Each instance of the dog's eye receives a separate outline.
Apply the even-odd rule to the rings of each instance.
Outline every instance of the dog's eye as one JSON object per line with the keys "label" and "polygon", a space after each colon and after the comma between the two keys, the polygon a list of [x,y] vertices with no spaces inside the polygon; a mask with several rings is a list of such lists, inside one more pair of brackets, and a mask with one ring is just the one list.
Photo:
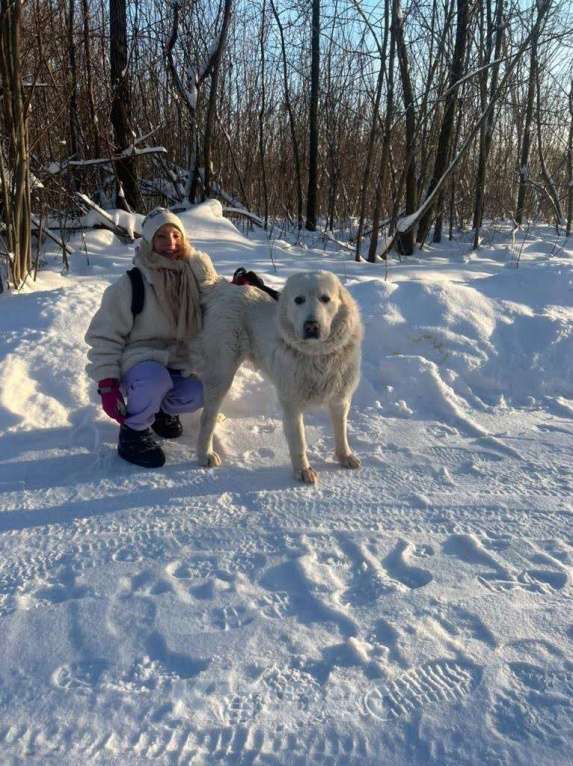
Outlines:
{"label": "dog's eye", "polygon": [[325,295],[321,295],[319,300],[323,303],[327,303],[330,302],[331,299],[329,295],[323,294]]}
{"label": "dog's eye", "polygon": [[303,296],[298,296],[294,298],[294,300],[295,304],[300,305],[304,304],[305,302],[305,297]]}

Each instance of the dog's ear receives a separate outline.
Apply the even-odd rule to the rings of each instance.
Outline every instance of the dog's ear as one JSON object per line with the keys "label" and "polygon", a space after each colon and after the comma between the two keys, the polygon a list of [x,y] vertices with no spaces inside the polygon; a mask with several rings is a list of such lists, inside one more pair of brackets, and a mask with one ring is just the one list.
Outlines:
{"label": "dog's ear", "polygon": [[290,292],[285,285],[285,288],[280,293],[278,301],[278,319],[282,334],[288,337],[295,338],[296,336],[292,322],[288,315],[289,294]]}
{"label": "dog's ear", "polygon": [[358,307],[348,290],[339,282],[338,287],[339,308],[333,320],[331,328],[331,337],[335,336],[341,339],[356,335],[361,336],[361,325]]}
{"label": "dog's ear", "polygon": [[288,291],[285,287],[281,292],[279,296],[278,303],[278,308],[279,318],[281,322],[285,316],[286,318],[288,299]]}

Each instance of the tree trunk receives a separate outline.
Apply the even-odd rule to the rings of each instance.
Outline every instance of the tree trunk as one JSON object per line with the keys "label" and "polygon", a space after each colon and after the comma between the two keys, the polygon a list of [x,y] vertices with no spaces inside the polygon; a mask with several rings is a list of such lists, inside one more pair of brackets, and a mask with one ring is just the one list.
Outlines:
{"label": "tree trunk", "polygon": [[515,220],[520,226],[523,221],[526,193],[529,174],[529,158],[531,142],[531,128],[533,117],[538,62],[537,49],[540,28],[537,28],[532,38],[531,44],[530,63],[527,94],[526,108],[519,162],[519,182],[517,199],[515,213]]}
{"label": "tree trunk", "polygon": [[[421,101],[417,106],[418,142],[420,157],[417,172],[417,197],[421,198],[425,187],[429,164],[431,159],[436,137],[438,117],[438,111],[435,104],[435,92],[443,75],[443,64],[446,54],[449,50],[452,25],[455,14],[455,4],[453,0],[432,0],[432,16],[429,34],[432,40],[428,53],[428,70],[424,85]],[[437,24],[438,4],[443,6],[444,20],[441,31]],[[434,86],[437,74],[438,82]]]}
{"label": "tree trunk", "polygon": [[381,150],[379,167],[372,217],[372,228],[368,256],[368,261],[375,263],[380,227],[380,221],[382,209],[382,198],[387,170],[390,160],[390,147],[392,128],[392,123],[394,116],[394,76],[395,46],[394,23],[390,20],[391,33],[389,63],[388,61],[386,109],[384,120],[384,131]]}
{"label": "tree trunk", "polygon": [[22,89],[21,54],[21,15],[22,5],[20,0],[0,0],[0,88],[2,92],[2,131],[6,138],[6,158],[0,144],[0,189],[2,196],[2,217],[6,228],[4,235],[9,255],[12,284],[18,289],[23,283],[32,268],[31,245],[31,212],[28,132],[28,106],[24,100]]}
{"label": "tree trunk", "polygon": [[372,173],[372,164],[376,142],[378,137],[380,116],[379,111],[383,84],[386,76],[386,54],[388,39],[388,31],[390,24],[389,13],[389,0],[385,0],[385,24],[383,41],[380,51],[380,69],[377,82],[375,99],[367,149],[367,154],[363,172],[359,219],[356,241],[355,261],[360,261],[361,240],[363,235],[369,180]]}
{"label": "tree trunk", "polygon": [[512,58],[496,92],[491,99],[475,125],[470,129],[459,150],[437,182],[433,190],[420,207],[414,214],[400,219],[397,224],[397,232],[394,238],[387,247],[387,251],[392,247],[395,241],[399,241],[399,236],[413,230],[426,211],[434,202],[443,185],[470,147],[481,129],[482,125],[489,116],[497,101],[506,88],[515,69],[525,52],[530,46],[531,40],[538,34],[541,27],[551,6],[551,0],[539,0],[537,17],[531,31],[525,38]]}
{"label": "tree trunk", "polygon": [[[400,6],[400,0],[393,0],[393,23],[402,85],[406,126],[406,153],[405,184],[406,188],[405,205],[405,211],[406,217],[416,211],[417,195],[416,164],[416,126],[414,93],[411,81],[409,65],[403,27],[404,21]],[[415,242],[413,228],[407,231],[398,233],[396,240],[397,250],[404,255],[411,255],[414,251]]]}
{"label": "tree trunk", "polygon": [[567,212],[566,235],[567,237],[571,236],[573,229],[573,78],[571,84],[568,101],[570,119],[568,139],[567,158],[567,185],[568,189],[567,196]]}
{"label": "tree trunk", "polygon": [[286,49],[283,27],[273,0],[270,0],[272,11],[279,30],[283,71],[285,103],[289,119],[289,124],[295,167],[297,203],[297,219],[299,231],[303,228],[304,223],[303,214],[303,204],[302,177],[299,145],[296,133],[296,124],[291,102],[288,75]]}
{"label": "tree trunk", "polygon": [[[197,124],[197,107],[199,84],[194,70],[190,74],[192,89],[185,87],[179,74],[173,55],[173,50],[177,42],[180,6],[178,3],[173,3],[173,20],[171,32],[166,48],[170,71],[177,91],[186,108],[189,122],[186,146],[187,150],[187,162],[188,174],[186,188],[186,198],[192,203],[196,201],[197,191],[199,184]],[[189,12],[193,9],[191,5]]]}
{"label": "tree trunk", "polygon": [[315,231],[317,223],[318,193],[318,146],[319,142],[318,129],[319,76],[320,72],[320,0],[313,0],[312,7],[311,65],[311,87],[309,117],[309,166],[306,221],[306,228],[311,231]]}
{"label": "tree trunk", "polygon": [[265,136],[264,132],[265,126],[266,101],[265,43],[266,11],[266,0],[263,0],[262,14],[260,32],[261,74],[261,103],[259,113],[259,129],[258,133],[259,143],[259,151],[261,166],[261,182],[263,194],[264,225],[265,231],[268,227],[269,209],[268,188],[266,172],[265,149]]}
{"label": "tree trunk", "polygon": [[232,0],[225,0],[222,25],[221,30],[214,53],[212,55],[210,63],[211,69],[211,77],[210,90],[207,113],[205,124],[204,145],[203,157],[204,159],[204,197],[210,196],[211,192],[211,182],[212,167],[211,152],[213,137],[214,124],[216,112],[217,92],[222,56],[225,44],[231,14],[232,4]]}
{"label": "tree trunk", "polygon": [[89,22],[90,18],[89,4],[89,0],[82,0],[83,29],[85,60],[87,91],[89,103],[89,109],[92,132],[92,152],[94,157],[102,157],[101,144],[99,134],[99,125],[98,116],[96,111],[93,84],[91,43]]}
{"label": "tree trunk", "polygon": [[[480,149],[476,182],[473,221],[474,236],[473,249],[479,249],[480,231],[482,223],[485,194],[485,187],[487,167],[492,140],[495,121],[495,109],[491,109],[480,131]],[[488,13],[488,30],[487,34],[489,47],[486,60],[488,64],[491,57],[491,37],[495,30],[495,47],[493,57],[495,62],[499,61],[501,53],[503,37],[503,14],[504,0],[497,0],[494,29],[490,26]],[[491,100],[497,89],[499,73],[499,63],[495,63],[492,70],[489,92],[489,99]],[[480,76],[481,86],[482,110],[488,101],[487,90],[487,69]]]}
{"label": "tree trunk", "polygon": [[[454,219],[455,209],[456,183],[457,177],[456,173],[452,173],[450,188],[449,213],[449,228],[448,237],[451,242],[453,238]],[[452,151],[452,156],[456,155],[458,146],[463,114],[463,100],[460,98],[455,132]]]}
{"label": "tree trunk", "polygon": [[[71,156],[77,159],[79,154],[79,135],[80,131],[78,119],[78,107],[77,92],[78,88],[77,79],[76,50],[74,29],[75,25],[75,0],[69,0],[68,35],[69,79],[69,100],[68,104],[69,112],[69,120],[70,150]],[[77,189],[77,180],[74,172],[71,170],[71,183],[74,190]]]}
{"label": "tree trunk", "polygon": [[[128,66],[126,0],[109,0],[110,20],[110,54],[112,99],[111,112],[111,119],[114,135],[114,153],[119,154],[126,151],[133,143],[133,138],[130,130],[128,114],[130,113],[130,93],[127,74]],[[129,210],[144,210],[143,201],[139,190],[135,156],[126,156],[114,162],[117,180],[117,206]]]}
{"label": "tree trunk", "polygon": [[[470,4],[465,0],[457,0],[457,16],[456,37],[449,79],[449,88],[447,93],[442,122],[439,136],[433,173],[429,186],[427,196],[429,197],[449,164],[450,145],[455,121],[455,110],[457,97],[458,83],[463,76]],[[423,245],[432,222],[433,206],[430,205],[420,220],[417,237],[418,244]]]}
{"label": "tree trunk", "polygon": [[564,220],[560,202],[559,195],[552,178],[548,170],[545,160],[545,156],[543,147],[542,132],[541,88],[539,72],[539,65],[536,72],[536,81],[535,85],[536,95],[536,121],[537,135],[538,151],[542,175],[546,186],[546,192],[551,201],[555,213],[557,229],[562,224]]}

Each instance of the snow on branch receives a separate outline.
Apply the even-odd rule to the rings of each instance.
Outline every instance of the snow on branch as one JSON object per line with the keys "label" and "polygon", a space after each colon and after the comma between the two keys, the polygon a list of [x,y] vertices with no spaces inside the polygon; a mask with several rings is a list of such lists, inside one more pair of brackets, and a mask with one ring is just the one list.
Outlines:
{"label": "snow on branch", "polygon": [[65,160],[61,162],[51,162],[43,171],[51,175],[56,175],[65,171],[68,167],[81,168],[109,164],[118,160],[125,159],[126,157],[139,156],[154,154],[167,154],[166,148],[162,146],[138,148],[134,143],[118,154],[108,158],[96,158],[85,160]]}
{"label": "snow on branch", "polygon": [[260,228],[264,228],[264,221],[254,214],[249,211],[245,208],[241,207],[240,208],[234,207],[223,207],[222,210],[224,215],[228,217],[234,217],[239,216],[247,219],[254,224]]}
{"label": "snow on branch", "polygon": [[106,228],[110,229],[115,234],[120,237],[130,239],[128,240],[133,241],[134,237],[132,233],[127,229],[114,221],[110,214],[94,202],[86,195],[77,191],[74,195],[77,199],[82,207],[86,207],[95,211],[98,215],[100,219],[100,223]]}
{"label": "snow on branch", "polygon": [[173,23],[170,37],[166,47],[166,52],[171,73],[177,90],[187,106],[190,112],[195,113],[197,105],[198,85],[198,80],[196,70],[191,70],[189,78],[191,85],[190,91],[186,88],[179,74],[173,55],[173,50],[176,44],[178,36],[179,15],[180,7],[179,2],[173,2]]}
{"label": "snow on branch", "polygon": [[207,57],[197,68],[190,68],[188,78],[189,88],[186,88],[178,72],[173,55],[173,50],[177,42],[178,34],[180,3],[176,0],[173,4],[173,23],[170,37],[167,44],[166,49],[170,69],[176,88],[190,110],[195,113],[197,105],[198,90],[203,82],[211,73],[220,54],[225,38],[230,19],[232,4],[232,0],[225,0],[222,25],[218,35],[208,50]]}

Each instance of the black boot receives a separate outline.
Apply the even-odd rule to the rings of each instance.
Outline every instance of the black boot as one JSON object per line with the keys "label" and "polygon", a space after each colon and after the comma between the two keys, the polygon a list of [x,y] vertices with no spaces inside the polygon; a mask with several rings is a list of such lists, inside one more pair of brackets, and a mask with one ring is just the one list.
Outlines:
{"label": "black boot", "polygon": [[157,468],[163,466],[165,462],[165,454],[161,448],[154,439],[152,434],[149,428],[142,431],[134,430],[125,425],[121,425],[119,434],[118,449],[118,454],[125,460],[133,464],[144,467],[153,468]]}
{"label": "black boot", "polygon": [[171,415],[161,410],[155,415],[155,420],[151,427],[160,437],[168,439],[177,438],[181,436],[183,432],[182,424],[178,415]]}

